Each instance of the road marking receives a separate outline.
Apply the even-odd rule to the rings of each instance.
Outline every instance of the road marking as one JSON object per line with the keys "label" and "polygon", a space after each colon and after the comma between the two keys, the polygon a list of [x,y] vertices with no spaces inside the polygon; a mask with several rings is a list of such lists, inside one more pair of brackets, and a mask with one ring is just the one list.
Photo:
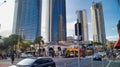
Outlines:
{"label": "road marking", "polygon": [[108,66],[111,64],[112,60],[109,60],[109,62],[106,67],[110,67]]}

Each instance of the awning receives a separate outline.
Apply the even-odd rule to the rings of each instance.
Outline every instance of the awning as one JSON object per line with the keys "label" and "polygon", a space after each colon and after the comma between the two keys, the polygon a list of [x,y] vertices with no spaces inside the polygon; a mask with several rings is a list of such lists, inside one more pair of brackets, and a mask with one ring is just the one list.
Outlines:
{"label": "awning", "polygon": [[120,49],[120,19],[117,25],[118,33],[119,38],[117,42],[115,44],[114,48],[119,49]]}
{"label": "awning", "polygon": [[119,49],[120,49],[120,37],[119,39],[115,44],[114,48]]}

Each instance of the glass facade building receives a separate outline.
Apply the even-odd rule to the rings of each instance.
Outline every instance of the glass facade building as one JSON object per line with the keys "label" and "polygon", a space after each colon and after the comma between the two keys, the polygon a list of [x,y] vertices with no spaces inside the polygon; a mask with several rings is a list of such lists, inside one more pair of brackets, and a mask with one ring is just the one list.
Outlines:
{"label": "glass facade building", "polygon": [[47,31],[46,29],[47,38],[46,36],[47,40],[46,38],[47,42],[52,42],[65,41],[66,39],[66,1],[64,0],[47,0],[47,12],[46,16],[47,16],[46,21],[46,25]]}
{"label": "glass facade building", "polygon": [[13,26],[13,34],[23,35],[21,36],[23,36],[25,40],[29,41],[33,41],[36,37],[41,35],[41,12],[42,4],[42,0],[16,0],[15,3],[14,19]]}

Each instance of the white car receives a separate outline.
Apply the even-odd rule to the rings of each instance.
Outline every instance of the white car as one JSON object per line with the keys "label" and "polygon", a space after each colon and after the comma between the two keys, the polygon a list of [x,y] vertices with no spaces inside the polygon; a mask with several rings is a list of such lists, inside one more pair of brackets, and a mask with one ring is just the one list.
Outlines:
{"label": "white car", "polygon": [[104,58],[106,55],[106,53],[104,52],[97,52]]}
{"label": "white car", "polygon": [[10,67],[56,67],[56,64],[52,58],[46,57],[33,57],[29,58],[26,58],[20,61],[15,65],[9,66]]}
{"label": "white car", "polygon": [[101,61],[102,59],[102,55],[101,55],[98,53],[94,53],[93,60],[96,60]]}
{"label": "white car", "polygon": [[33,55],[29,54],[21,53],[20,57],[22,58],[33,57]]}

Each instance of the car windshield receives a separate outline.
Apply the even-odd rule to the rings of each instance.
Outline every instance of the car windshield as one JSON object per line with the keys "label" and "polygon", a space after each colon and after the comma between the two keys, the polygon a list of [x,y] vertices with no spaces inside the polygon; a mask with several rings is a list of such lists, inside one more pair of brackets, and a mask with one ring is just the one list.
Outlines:
{"label": "car windshield", "polygon": [[34,61],[35,63],[36,59],[25,59],[21,60],[21,61],[16,64],[18,65],[31,65]]}

